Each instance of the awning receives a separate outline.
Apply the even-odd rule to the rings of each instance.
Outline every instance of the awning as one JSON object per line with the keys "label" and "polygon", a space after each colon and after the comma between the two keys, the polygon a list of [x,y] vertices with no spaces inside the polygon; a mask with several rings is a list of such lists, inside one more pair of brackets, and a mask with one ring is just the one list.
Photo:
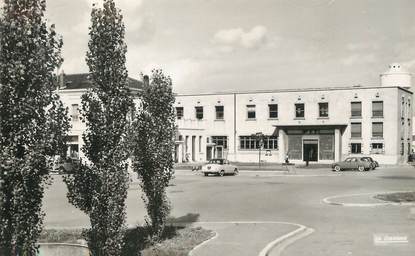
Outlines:
{"label": "awning", "polygon": [[280,128],[281,129],[285,131],[290,130],[329,130],[340,129],[341,132],[344,133],[343,132],[348,125],[346,124],[325,124],[323,125],[272,125],[276,128],[275,129],[272,135],[273,136],[278,136]]}

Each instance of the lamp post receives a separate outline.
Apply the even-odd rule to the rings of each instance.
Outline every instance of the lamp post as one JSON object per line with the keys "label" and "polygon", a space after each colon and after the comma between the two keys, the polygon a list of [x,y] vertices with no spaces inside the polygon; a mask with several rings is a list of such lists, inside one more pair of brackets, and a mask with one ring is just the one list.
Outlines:
{"label": "lamp post", "polygon": [[261,150],[264,143],[264,140],[265,136],[262,132],[258,132],[254,134],[252,134],[252,137],[254,137],[256,142],[258,142],[259,157],[258,164],[259,168],[261,168]]}

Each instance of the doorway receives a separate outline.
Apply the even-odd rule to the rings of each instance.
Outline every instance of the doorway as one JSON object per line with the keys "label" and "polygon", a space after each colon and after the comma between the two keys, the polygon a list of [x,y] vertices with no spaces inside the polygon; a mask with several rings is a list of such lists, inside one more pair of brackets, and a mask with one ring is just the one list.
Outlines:
{"label": "doorway", "polygon": [[223,158],[223,147],[221,146],[216,146],[216,158],[221,159]]}
{"label": "doorway", "polygon": [[303,140],[303,160],[306,161],[312,161],[317,162],[318,160],[318,140]]}
{"label": "doorway", "polygon": [[206,149],[206,160],[208,161],[212,159],[212,148],[211,146],[207,146]]}

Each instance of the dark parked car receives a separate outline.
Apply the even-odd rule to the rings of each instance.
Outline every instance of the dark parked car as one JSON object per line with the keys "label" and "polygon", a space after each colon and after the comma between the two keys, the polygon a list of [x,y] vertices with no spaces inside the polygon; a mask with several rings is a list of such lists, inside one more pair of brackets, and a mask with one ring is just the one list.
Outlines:
{"label": "dark parked car", "polygon": [[370,162],[372,167],[371,169],[373,170],[377,168],[378,166],[379,168],[379,163],[372,158],[370,157],[362,157],[362,159]]}
{"label": "dark parked car", "polygon": [[364,157],[349,157],[343,161],[337,162],[332,164],[332,170],[334,171],[338,171],[356,169],[361,172],[369,170],[372,168],[372,164],[367,160],[361,159]]}

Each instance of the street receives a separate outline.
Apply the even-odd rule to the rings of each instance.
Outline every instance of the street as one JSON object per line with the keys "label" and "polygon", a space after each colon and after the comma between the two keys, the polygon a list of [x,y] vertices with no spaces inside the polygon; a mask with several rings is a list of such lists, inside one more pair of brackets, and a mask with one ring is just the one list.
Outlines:
{"label": "street", "polygon": [[[360,173],[353,171],[334,173],[327,169],[297,169],[296,174],[287,174],[283,172],[257,171],[240,171],[240,175],[220,177],[211,176],[205,177],[193,171],[177,170],[176,177],[167,191],[172,203],[172,217],[179,218],[185,216],[197,225],[216,231],[219,236],[194,251],[192,255],[258,255],[267,244],[281,236],[296,229],[294,224],[303,225],[315,231],[285,247],[282,255],[407,255],[412,255],[415,251],[415,206],[377,206],[357,207],[328,204],[322,200],[327,197],[342,196],[342,200],[349,202],[354,200],[350,195],[364,193],[415,190],[415,169],[411,167],[395,167]],[[54,184],[47,190],[44,205],[46,215],[45,222],[46,228],[78,228],[88,225],[88,217],[68,203],[66,196],[66,188],[59,176],[55,176]],[[130,188],[127,203],[128,225],[142,224],[145,214],[138,183],[133,183]],[[407,242],[376,244],[373,239],[380,236],[398,236],[407,238]],[[373,200],[368,197],[367,201]]]}

